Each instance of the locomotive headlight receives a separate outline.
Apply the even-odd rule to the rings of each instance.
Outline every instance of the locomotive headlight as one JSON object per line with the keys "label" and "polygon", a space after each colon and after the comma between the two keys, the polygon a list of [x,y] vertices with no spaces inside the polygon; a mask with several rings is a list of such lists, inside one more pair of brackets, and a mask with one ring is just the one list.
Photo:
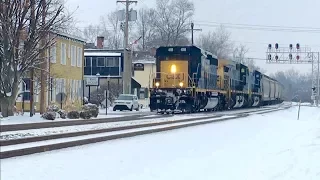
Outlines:
{"label": "locomotive headlight", "polygon": [[159,87],[160,83],[158,82],[155,83],[155,84],[157,88]]}
{"label": "locomotive headlight", "polygon": [[176,65],[174,64],[172,65],[171,66],[171,73],[176,73]]}
{"label": "locomotive headlight", "polygon": [[183,87],[183,82],[180,82],[179,85],[181,87]]}

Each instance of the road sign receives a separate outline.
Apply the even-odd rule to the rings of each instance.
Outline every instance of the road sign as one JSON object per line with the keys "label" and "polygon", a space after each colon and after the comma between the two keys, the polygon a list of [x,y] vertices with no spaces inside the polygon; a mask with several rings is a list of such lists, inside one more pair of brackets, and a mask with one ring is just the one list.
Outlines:
{"label": "road sign", "polygon": [[97,77],[86,77],[85,83],[86,81],[86,86],[99,86],[99,78]]}

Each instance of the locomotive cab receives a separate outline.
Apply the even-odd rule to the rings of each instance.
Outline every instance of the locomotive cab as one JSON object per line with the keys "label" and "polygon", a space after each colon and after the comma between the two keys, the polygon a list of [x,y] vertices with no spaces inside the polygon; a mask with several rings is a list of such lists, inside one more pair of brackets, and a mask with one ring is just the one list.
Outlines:
{"label": "locomotive cab", "polygon": [[191,112],[198,111],[201,109],[213,109],[219,104],[218,92],[213,93],[213,90],[217,90],[217,67],[218,61],[216,57],[211,54],[200,49],[194,46],[176,46],[172,47],[161,47],[156,50],[156,66],[157,70],[153,82],[153,88],[151,89],[150,106],[151,111],[156,110],[162,113],[177,112]]}

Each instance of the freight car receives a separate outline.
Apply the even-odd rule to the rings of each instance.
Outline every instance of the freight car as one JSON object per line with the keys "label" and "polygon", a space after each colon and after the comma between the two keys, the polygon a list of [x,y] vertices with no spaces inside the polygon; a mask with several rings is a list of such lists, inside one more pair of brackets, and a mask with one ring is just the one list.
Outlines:
{"label": "freight car", "polygon": [[201,111],[212,111],[265,105],[278,103],[282,101],[282,86],[275,80],[267,76],[256,70],[250,69],[243,64],[228,60],[219,59],[211,53],[195,46],[172,46],[168,47],[159,47],[156,52],[156,73],[153,80],[153,88],[150,89],[150,111],[156,110],[161,113],[187,112],[191,113]]}

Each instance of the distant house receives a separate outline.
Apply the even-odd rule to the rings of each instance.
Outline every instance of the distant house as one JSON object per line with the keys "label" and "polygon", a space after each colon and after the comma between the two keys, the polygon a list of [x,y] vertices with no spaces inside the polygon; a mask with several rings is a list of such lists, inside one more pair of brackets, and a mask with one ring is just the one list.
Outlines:
{"label": "distant house", "polygon": [[[84,54],[85,58],[84,69],[84,79],[92,77],[99,77],[99,86],[107,86],[108,81],[114,86],[111,88],[115,88],[120,89],[114,95],[116,96],[122,92],[122,77],[124,60],[123,55],[123,50],[108,50],[103,48],[103,37],[98,37],[97,41],[97,45],[95,48],[91,43],[90,45],[91,49],[86,49]],[[133,77],[131,81],[132,86],[131,89],[131,93],[137,94],[141,86]],[[86,86],[84,91],[85,96],[89,97],[89,92],[93,92],[97,88],[95,87]]]}

